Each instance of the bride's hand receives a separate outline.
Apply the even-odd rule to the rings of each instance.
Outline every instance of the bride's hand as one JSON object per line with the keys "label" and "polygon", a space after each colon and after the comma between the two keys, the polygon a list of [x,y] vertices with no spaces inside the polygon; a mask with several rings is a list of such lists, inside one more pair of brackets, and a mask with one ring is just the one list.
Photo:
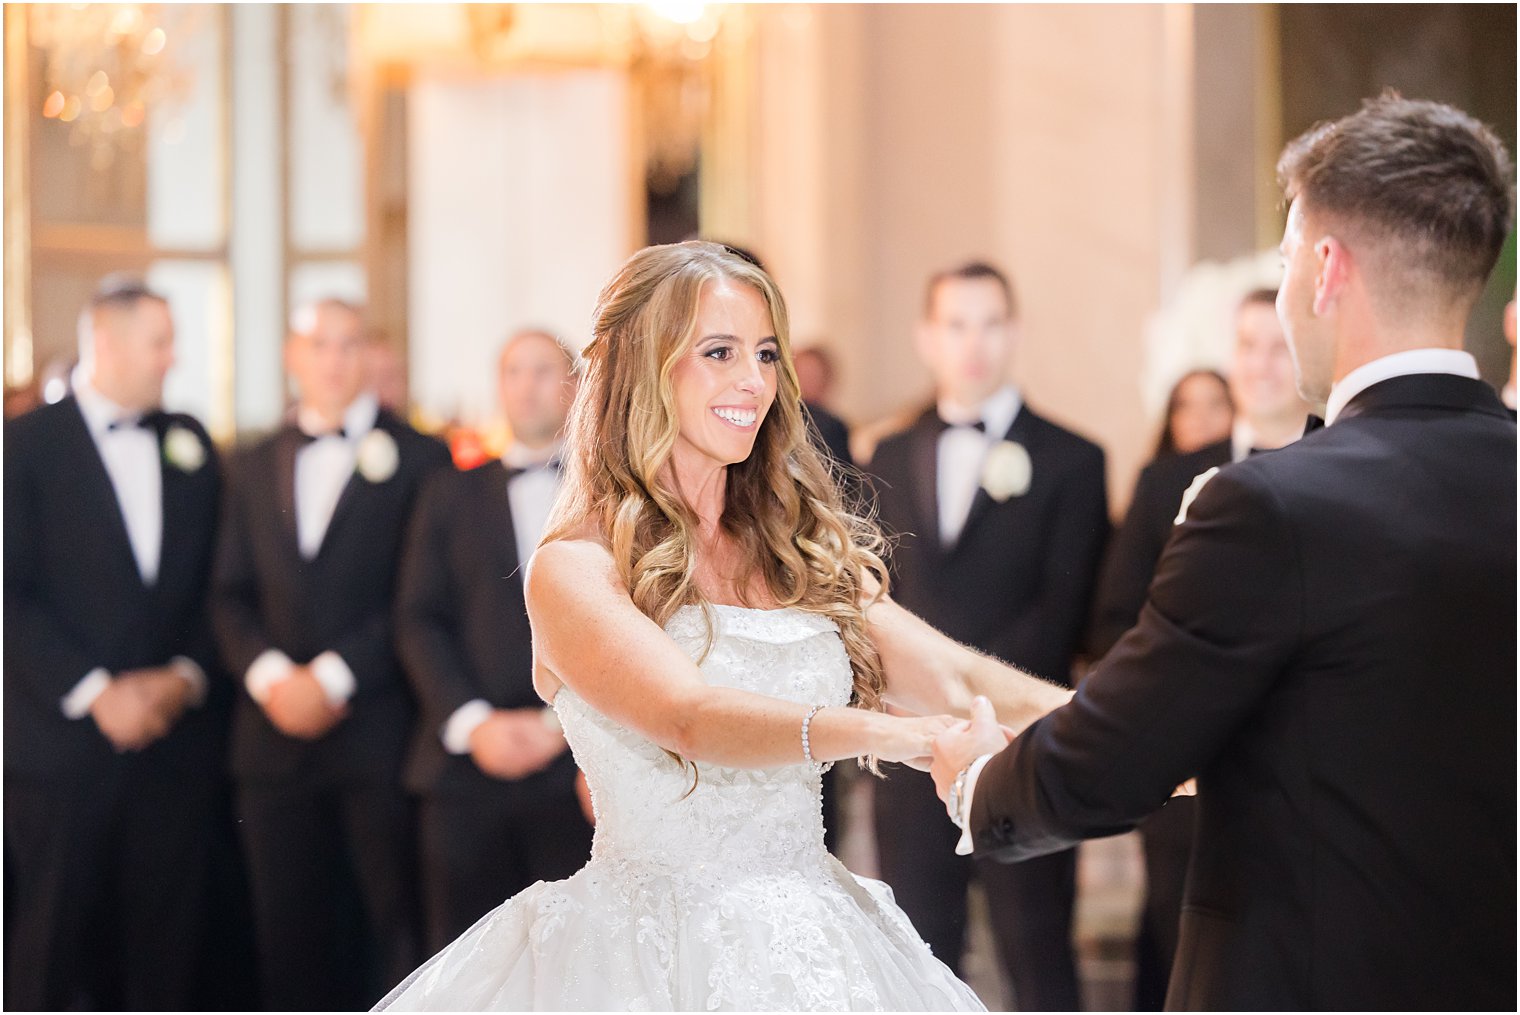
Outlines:
{"label": "bride's hand", "polygon": [[882,761],[905,763],[922,771],[929,770],[934,739],[942,733],[959,725],[963,725],[964,721],[948,715],[922,717],[882,716],[888,726],[875,751],[877,758]]}

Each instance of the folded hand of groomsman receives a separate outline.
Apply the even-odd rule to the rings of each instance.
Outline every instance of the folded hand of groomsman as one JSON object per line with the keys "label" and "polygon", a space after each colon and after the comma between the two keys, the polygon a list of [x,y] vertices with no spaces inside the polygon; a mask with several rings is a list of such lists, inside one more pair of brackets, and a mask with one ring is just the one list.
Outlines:
{"label": "folded hand of groomsman", "polygon": [[537,773],[546,767],[568,747],[562,732],[544,721],[541,709],[498,709],[472,732],[470,739],[471,756],[481,770],[495,778],[515,780]]}
{"label": "folded hand of groomsman", "polygon": [[91,713],[98,727],[118,752],[142,750],[165,735],[184,712],[191,696],[191,687],[172,667],[152,667],[119,673],[91,706]]}
{"label": "folded hand of groomsman", "polygon": [[348,714],[347,704],[333,705],[308,666],[296,666],[289,676],[272,685],[263,707],[271,722],[282,732],[294,738],[313,740],[322,737]]}

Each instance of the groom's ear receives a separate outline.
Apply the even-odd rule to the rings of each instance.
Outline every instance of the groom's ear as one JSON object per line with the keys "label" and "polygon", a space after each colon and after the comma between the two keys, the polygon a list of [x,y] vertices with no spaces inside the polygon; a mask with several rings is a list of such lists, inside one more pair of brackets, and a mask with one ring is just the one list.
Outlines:
{"label": "groom's ear", "polygon": [[1316,242],[1314,249],[1316,265],[1315,289],[1313,307],[1315,313],[1322,316],[1332,307],[1350,282],[1351,277],[1357,266],[1350,250],[1334,234],[1327,234]]}

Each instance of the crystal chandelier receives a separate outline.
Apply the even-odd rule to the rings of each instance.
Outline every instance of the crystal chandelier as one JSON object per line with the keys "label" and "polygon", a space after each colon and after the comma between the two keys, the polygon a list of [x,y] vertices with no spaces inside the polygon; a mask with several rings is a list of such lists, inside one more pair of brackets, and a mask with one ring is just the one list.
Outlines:
{"label": "crystal chandelier", "polygon": [[150,4],[34,4],[30,10],[29,38],[41,53],[44,85],[40,111],[45,118],[71,125],[70,142],[90,147],[91,166],[99,171],[109,166],[119,148],[140,143],[141,128],[152,110],[181,101],[190,92],[191,77],[173,61],[173,41],[193,31],[194,7]]}

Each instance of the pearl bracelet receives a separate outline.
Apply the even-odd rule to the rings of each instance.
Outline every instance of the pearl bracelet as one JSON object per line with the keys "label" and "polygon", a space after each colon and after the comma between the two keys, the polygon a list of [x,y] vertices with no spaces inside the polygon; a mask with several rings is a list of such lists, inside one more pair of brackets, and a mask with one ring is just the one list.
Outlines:
{"label": "pearl bracelet", "polygon": [[812,754],[810,744],[810,724],[816,714],[825,706],[818,704],[811,707],[802,722],[801,729],[801,739],[804,758],[807,764],[815,771],[821,774],[832,767],[832,763],[819,763]]}

